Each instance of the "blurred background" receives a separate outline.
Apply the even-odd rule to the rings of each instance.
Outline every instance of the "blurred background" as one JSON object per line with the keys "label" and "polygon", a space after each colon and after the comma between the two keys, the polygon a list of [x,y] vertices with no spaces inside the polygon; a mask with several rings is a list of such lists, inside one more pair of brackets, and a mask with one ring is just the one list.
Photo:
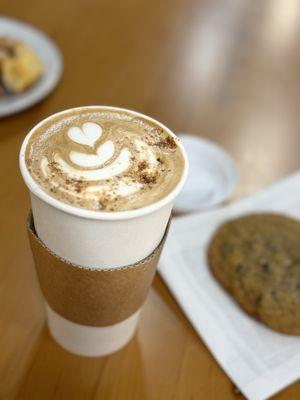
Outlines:
{"label": "blurred background", "polygon": [[24,135],[30,126],[43,117],[56,111],[76,105],[93,104],[109,104],[131,108],[153,116],[175,131],[195,132],[202,136],[211,138],[224,146],[234,157],[238,163],[242,174],[242,179],[238,194],[243,195],[250,193],[299,166],[297,155],[300,141],[298,129],[299,97],[299,30],[300,4],[298,0],[268,0],[262,1],[233,0],[187,1],[178,0],[160,2],[153,0],[133,1],[74,1],[14,2],[1,0],[1,12],[32,24],[51,36],[62,51],[65,66],[63,76],[58,88],[48,99],[23,115],[1,121],[2,135],[11,135],[14,126],[21,118]]}
{"label": "blurred background", "polygon": [[[32,283],[31,260],[23,226],[30,203],[17,166],[18,150],[25,135],[35,123],[54,112],[74,106],[100,104],[126,107],[150,115],[177,132],[189,132],[214,141],[228,151],[236,162],[240,173],[240,181],[232,199],[238,199],[255,192],[300,168],[300,127],[300,0],[114,0],[66,0],[22,1],[0,0],[1,14],[31,24],[51,37],[63,55],[64,69],[59,84],[49,96],[31,108],[0,120],[1,180],[9,185],[10,191],[2,189],[1,197],[2,223],[1,232],[6,252],[1,266],[0,299],[3,309],[0,318],[0,326],[7,323],[14,314],[14,325],[0,340],[5,346],[2,351],[0,373],[0,399],[14,398],[19,393],[20,398],[40,398],[46,386],[50,392],[42,398],[66,398],[77,390],[77,398],[87,398],[101,392],[105,399],[217,399],[238,398],[231,384],[199,340],[160,279],[156,278],[142,321],[138,344],[134,341],[126,351],[105,361],[82,361],[71,355],[63,355],[54,347],[43,324],[42,304],[36,301],[38,291],[36,283]],[[294,385],[281,395],[280,399],[298,399],[300,386]],[[125,381],[116,369],[119,363],[130,370],[141,370]],[[70,377],[68,370],[83,379],[80,388]],[[163,348],[165,353],[159,369],[156,361]],[[79,368],[85,368],[89,378],[84,377]],[[169,378],[167,382],[161,375],[162,368]],[[62,390],[60,375],[67,383]],[[60,376],[54,365],[59,365]]]}

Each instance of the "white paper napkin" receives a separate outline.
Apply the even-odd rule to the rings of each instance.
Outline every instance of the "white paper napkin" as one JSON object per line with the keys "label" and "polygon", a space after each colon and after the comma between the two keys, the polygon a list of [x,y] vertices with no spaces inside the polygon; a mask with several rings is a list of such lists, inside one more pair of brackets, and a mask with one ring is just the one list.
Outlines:
{"label": "white paper napkin", "polygon": [[173,220],[165,247],[160,261],[159,272],[195,329],[223,369],[246,397],[250,400],[265,400],[288,385],[300,378],[300,337],[284,335],[275,332],[249,317],[239,308],[231,298],[219,285],[209,272],[206,256],[206,248],[212,234],[219,224],[228,219],[243,214],[252,212],[271,211],[281,212],[300,219],[300,173],[298,173],[261,192],[238,203],[230,205],[220,209],[179,218]]}

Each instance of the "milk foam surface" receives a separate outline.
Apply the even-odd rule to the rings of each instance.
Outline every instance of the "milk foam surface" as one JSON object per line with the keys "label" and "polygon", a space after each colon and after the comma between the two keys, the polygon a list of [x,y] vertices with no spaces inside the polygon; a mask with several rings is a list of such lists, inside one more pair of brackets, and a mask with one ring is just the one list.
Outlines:
{"label": "milk foam surface", "polygon": [[26,166],[34,180],[49,194],[59,200],[74,206],[91,210],[112,211],[128,210],[143,207],[158,201],[170,193],[179,182],[183,172],[184,160],[181,151],[173,137],[165,130],[153,122],[133,114],[128,111],[106,109],[101,107],[90,107],[70,110],[66,113],[54,115],[50,120],[45,121],[33,132],[26,149]]}

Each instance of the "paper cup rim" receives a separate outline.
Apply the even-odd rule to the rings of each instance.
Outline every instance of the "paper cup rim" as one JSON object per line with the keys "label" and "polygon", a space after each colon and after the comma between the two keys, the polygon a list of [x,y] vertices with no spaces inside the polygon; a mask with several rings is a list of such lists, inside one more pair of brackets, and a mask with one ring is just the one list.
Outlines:
{"label": "paper cup rim", "polygon": [[[88,219],[109,220],[117,220],[134,218],[146,215],[152,213],[170,203],[174,200],[181,190],[186,181],[188,173],[188,160],[185,150],[178,137],[168,128],[166,126],[154,119],[141,113],[124,108],[109,106],[100,106],[94,105],[92,106],[83,106],[71,108],[56,113],[42,120],[31,129],[23,141],[20,151],[19,158],[19,162],[21,173],[26,185],[32,193],[40,199],[53,207],[69,214]],[[75,207],[60,201],[46,193],[36,181],[31,176],[26,166],[25,157],[26,147],[31,136],[42,124],[56,116],[65,114],[73,110],[84,109],[92,109],[96,108],[115,111],[124,111],[134,116],[143,118],[157,125],[163,129],[169,134],[176,139],[177,144],[184,158],[184,165],[181,177],[174,189],[164,198],[147,206],[132,210],[118,211],[108,211],[110,212],[88,210],[83,208]]]}

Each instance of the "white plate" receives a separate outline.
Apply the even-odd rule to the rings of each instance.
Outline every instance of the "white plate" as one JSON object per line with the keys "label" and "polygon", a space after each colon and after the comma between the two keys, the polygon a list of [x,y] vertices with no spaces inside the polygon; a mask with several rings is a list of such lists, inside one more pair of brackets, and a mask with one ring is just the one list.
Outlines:
{"label": "white plate", "polygon": [[174,209],[179,212],[191,212],[196,211],[217,205],[228,199],[236,187],[239,175],[236,165],[228,153],[218,145],[206,139],[200,138],[191,134],[178,134],[187,153],[189,161],[189,175],[185,186],[180,194],[177,198],[175,204]]}
{"label": "white plate", "polygon": [[0,117],[7,116],[16,113],[33,105],[40,101],[52,91],[57,84],[61,76],[63,65],[61,53],[57,47],[50,38],[38,30],[28,25],[13,19],[4,17],[0,17],[0,36],[6,36],[22,40],[36,52],[42,61],[44,69],[43,75],[39,81],[32,87],[20,94],[9,94],[0,97]]}

